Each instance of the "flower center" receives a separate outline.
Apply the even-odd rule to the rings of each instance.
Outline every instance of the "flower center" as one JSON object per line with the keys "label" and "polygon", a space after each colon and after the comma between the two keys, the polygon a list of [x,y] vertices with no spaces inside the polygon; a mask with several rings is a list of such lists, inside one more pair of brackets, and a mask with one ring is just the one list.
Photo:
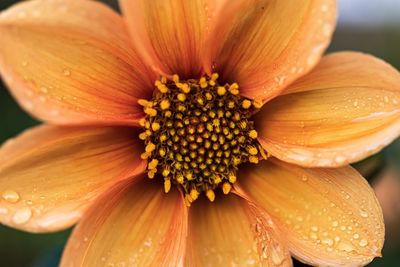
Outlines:
{"label": "flower center", "polygon": [[215,192],[219,187],[224,194],[228,194],[237,179],[238,166],[245,162],[256,163],[261,159],[267,159],[266,154],[257,140],[257,134],[251,117],[255,110],[261,107],[261,102],[250,100],[239,95],[239,87],[237,83],[221,85],[217,82],[218,74],[214,74],[209,77],[203,77],[198,80],[191,79],[180,82],[178,75],[174,75],[172,81],[162,78],[155,82],[156,89],[151,100],[139,100],[139,104],[143,106],[146,117],[140,120],[140,125],[146,129],[139,137],[145,142],[145,152],[140,156],[144,159],[148,159],[147,174],[151,180],[158,174],[163,177],[165,192],[169,192],[172,184],[178,185],[185,192],[185,199],[188,205],[197,199],[201,193],[205,193],[210,201],[215,201]]}

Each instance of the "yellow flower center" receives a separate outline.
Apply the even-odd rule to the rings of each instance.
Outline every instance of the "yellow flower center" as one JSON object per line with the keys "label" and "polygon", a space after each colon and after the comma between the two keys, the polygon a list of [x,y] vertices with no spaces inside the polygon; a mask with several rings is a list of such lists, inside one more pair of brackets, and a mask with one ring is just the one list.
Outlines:
{"label": "yellow flower center", "polygon": [[257,134],[250,116],[262,105],[257,101],[250,100],[239,95],[239,87],[237,83],[221,85],[217,82],[218,74],[214,74],[209,77],[203,77],[198,80],[191,79],[182,81],[174,74],[172,81],[162,78],[155,82],[156,89],[151,100],[139,99],[139,104],[143,106],[146,117],[141,120],[140,125],[146,130],[138,136],[145,142],[145,152],[141,155],[143,159],[148,159],[147,174],[150,180],[157,176],[163,177],[165,192],[169,192],[172,184],[178,185],[185,192],[185,199],[188,205],[197,199],[201,193],[205,193],[210,201],[214,201],[216,188],[220,188],[224,194],[228,194],[237,179],[238,166],[245,162],[256,163],[261,159],[266,159],[267,156],[257,140]]}

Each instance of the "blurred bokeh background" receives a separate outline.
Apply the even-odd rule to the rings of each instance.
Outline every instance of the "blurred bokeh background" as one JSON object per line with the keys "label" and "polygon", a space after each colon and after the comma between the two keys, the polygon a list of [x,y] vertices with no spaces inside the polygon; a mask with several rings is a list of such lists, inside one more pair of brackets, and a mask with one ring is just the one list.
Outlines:
{"label": "blurred bokeh background", "polygon": [[[400,70],[400,0],[339,0],[340,17],[338,27],[328,51],[349,50],[357,50],[373,54],[385,60]],[[372,262],[369,266],[391,267],[400,265],[400,142],[399,140],[377,155],[355,165],[369,181],[374,188],[383,208],[386,226],[387,236],[382,258]],[[69,235],[70,230],[54,234],[35,235],[16,231],[0,225],[0,266],[15,267],[53,267],[57,266],[63,247]],[[0,79],[0,143],[17,134],[21,131],[38,123],[23,112],[11,97]],[[0,0],[0,11],[17,2],[16,0]],[[102,1],[117,9],[117,0]],[[295,266],[304,266],[297,262]]]}

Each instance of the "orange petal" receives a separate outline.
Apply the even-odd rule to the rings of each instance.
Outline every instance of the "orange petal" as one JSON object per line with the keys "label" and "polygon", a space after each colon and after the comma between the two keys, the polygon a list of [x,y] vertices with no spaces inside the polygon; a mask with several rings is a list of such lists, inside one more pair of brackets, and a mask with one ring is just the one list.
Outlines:
{"label": "orange petal", "polygon": [[221,74],[222,79],[228,82],[238,82],[241,87],[241,93],[247,97],[266,100],[270,99],[278,94],[288,84],[307,72],[315,65],[329,43],[336,23],[336,1],[329,0],[284,1],[278,0],[238,0],[225,6],[211,35],[206,66],[209,72],[217,72]]}
{"label": "orange petal", "polygon": [[129,178],[144,171],[146,164],[140,160],[140,153],[142,149],[134,131],[126,128],[83,128],[73,127],[69,128],[50,126],[40,126],[26,132],[3,145],[0,151],[0,223],[19,229],[32,232],[49,232],[64,229],[73,225],[96,197],[110,186],[119,180]]}
{"label": "orange petal", "polygon": [[280,237],[273,223],[267,214],[250,203],[233,194],[216,199],[215,203],[211,203],[207,200],[201,199],[195,202],[190,209],[189,220],[189,231],[187,252],[185,266],[277,266],[292,266],[291,259],[287,249],[280,241]]}
{"label": "orange petal", "polygon": [[147,179],[136,184],[122,182],[107,193],[91,208],[73,232],[62,257],[61,267],[72,266],[181,266],[186,243],[187,227],[187,208],[180,194],[175,189],[165,195],[162,186]]}
{"label": "orange petal", "polygon": [[399,245],[400,228],[399,230],[400,220],[400,174],[397,168],[391,167],[387,167],[381,172],[379,176],[374,179],[373,187],[375,191],[378,200],[382,208],[386,230],[386,232],[388,235],[386,239],[389,246],[394,243]]}
{"label": "orange petal", "polygon": [[372,190],[364,178],[349,166],[335,169],[307,169],[275,160],[263,162],[255,167],[243,169],[240,173],[242,188],[261,206],[270,214],[288,241],[291,253],[306,263],[317,266],[360,266],[368,263],[375,257],[380,255],[384,240],[384,227],[381,209]]}
{"label": "orange petal", "polygon": [[61,124],[93,123],[133,124],[143,113],[136,99],[151,96],[152,83],[156,77],[148,72],[134,50],[130,46],[130,41],[122,18],[104,5],[93,1],[64,1],[29,1],[21,3],[0,14],[0,34],[1,38],[0,63],[0,70],[12,93],[25,110],[43,120]]}
{"label": "orange petal", "polygon": [[305,166],[342,166],[362,159],[377,152],[398,137],[400,132],[400,73],[382,61],[371,56],[353,52],[343,52],[326,56],[312,72],[291,86],[285,95],[278,97],[270,102],[256,115],[256,126],[259,131],[260,140],[266,150],[282,160]]}
{"label": "orange petal", "polygon": [[209,20],[213,16],[215,0],[169,0],[171,1],[157,0],[152,1],[144,0],[139,0],[135,1],[127,0],[119,0],[120,4],[128,23],[133,41],[139,51],[142,51],[147,62],[156,69],[166,74],[178,74],[182,77],[187,78],[197,78],[202,72],[201,56],[203,52],[206,32],[209,26]]}

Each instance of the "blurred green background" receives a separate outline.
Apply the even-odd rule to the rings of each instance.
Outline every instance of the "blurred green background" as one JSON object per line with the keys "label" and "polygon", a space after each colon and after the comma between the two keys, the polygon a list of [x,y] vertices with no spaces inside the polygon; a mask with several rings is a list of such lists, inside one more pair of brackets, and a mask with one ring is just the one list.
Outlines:
{"label": "blurred green background", "polygon": [[[339,24],[329,51],[348,50],[364,51],[375,55],[385,60],[400,69],[400,9],[399,0],[371,0],[367,1],[349,0],[342,0],[340,6],[341,16],[339,20]],[[399,167],[400,159],[400,141],[397,141],[379,154],[356,165],[375,188],[384,210],[387,232],[387,238],[383,253],[384,257],[373,262],[368,266],[400,266],[400,172]],[[54,234],[28,234],[0,226],[0,266],[15,267],[52,267],[57,266],[62,249],[69,235],[70,230]],[[23,112],[11,97],[5,88],[4,84],[0,82],[0,112],[1,116],[0,133],[0,143],[24,130],[38,123]],[[5,0],[0,0],[0,11],[19,1]],[[103,1],[116,8],[116,1]],[[294,263],[298,266],[305,266],[299,263]]]}

